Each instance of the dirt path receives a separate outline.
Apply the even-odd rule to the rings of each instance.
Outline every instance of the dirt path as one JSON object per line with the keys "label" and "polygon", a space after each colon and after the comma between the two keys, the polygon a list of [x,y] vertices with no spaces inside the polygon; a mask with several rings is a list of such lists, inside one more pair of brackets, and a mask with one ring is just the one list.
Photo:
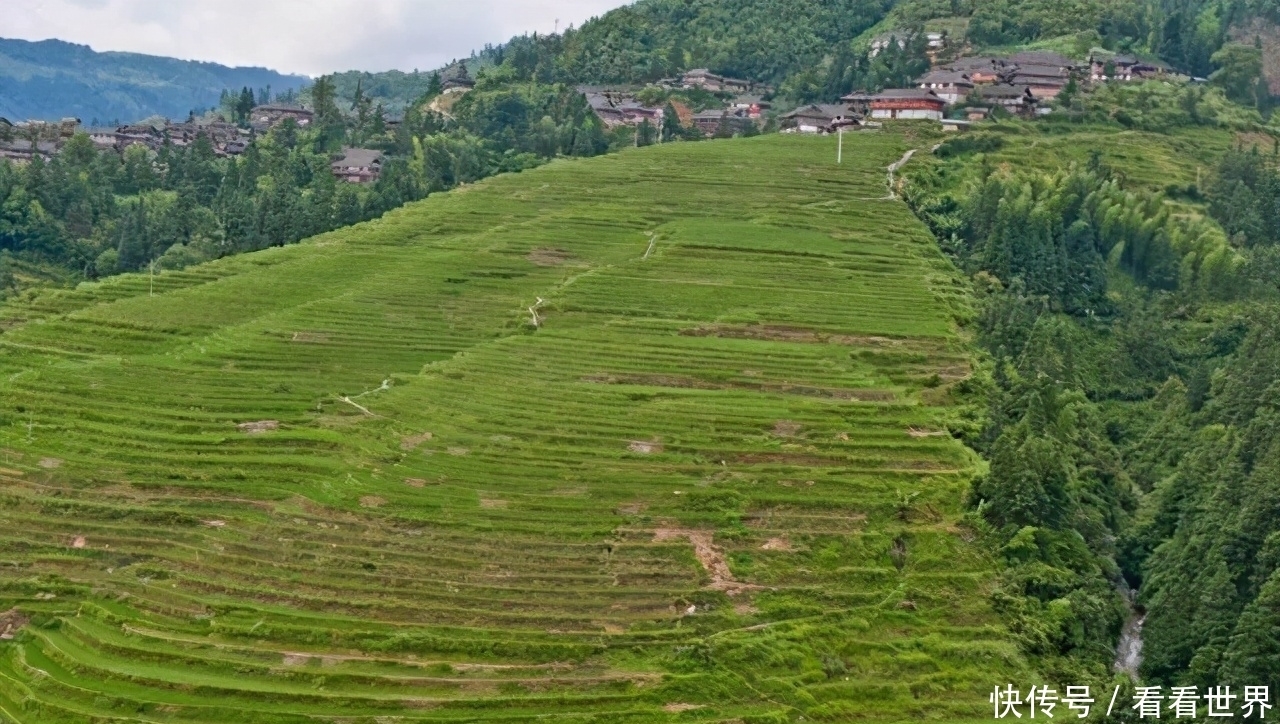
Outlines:
{"label": "dirt path", "polygon": [[713,543],[713,535],[712,531],[664,528],[655,530],[654,541],[659,542],[682,539],[687,539],[694,548],[695,556],[711,577],[712,581],[708,588],[714,590],[722,591],[731,596],[750,591],[763,590],[762,586],[740,582],[735,579],[730,569],[724,552]]}
{"label": "dirt path", "polygon": [[918,149],[910,149],[897,161],[891,164],[887,168],[887,182],[889,194],[887,198],[892,199],[896,199],[895,184],[895,175],[911,158]]}

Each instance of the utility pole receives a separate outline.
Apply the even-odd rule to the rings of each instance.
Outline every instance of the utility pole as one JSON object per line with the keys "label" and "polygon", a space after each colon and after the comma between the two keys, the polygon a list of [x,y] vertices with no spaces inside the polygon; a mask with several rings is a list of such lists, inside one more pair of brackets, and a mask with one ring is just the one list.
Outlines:
{"label": "utility pole", "polygon": [[842,165],[842,151],[843,129],[843,125],[837,128],[838,144],[837,163]]}

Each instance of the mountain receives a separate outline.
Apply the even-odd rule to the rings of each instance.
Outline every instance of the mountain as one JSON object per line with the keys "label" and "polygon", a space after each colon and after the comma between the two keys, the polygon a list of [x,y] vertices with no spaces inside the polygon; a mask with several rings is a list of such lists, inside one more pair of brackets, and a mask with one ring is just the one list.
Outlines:
{"label": "mountain", "polygon": [[310,82],[308,78],[255,67],[244,68],[133,53],[93,51],[90,47],[52,39],[36,42],[0,38],[0,115],[13,120],[39,119],[52,120],[74,116],[89,124],[94,118],[104,123],[113,120],[129,122],[155,115],[183,118],[192,110],[217,106],[222,89],[259,88],[269,87],[274,92],[299,89]]}
{"label": "mountain", "polygon": [[990,680],[1032,680],[988,598],[996,572],[989,556],[960,523],[962,490],[978,471],[976,457],[945,433],[967,406],[947,388],[970,371],[970,351],[952,321],[969,305],[968,290],[904,203],[883,197],[886,167],[910,146],[902,133],[851,136],[840,167],[829,139],[787,135],[643,148],[496,177],[308,242],[155,275],[127,275],[0,306],[0,488],[0,626],[22,629],[0,645],[0,709],[24,724],[138,722],[491,721],[699,722],[876,721],[988,721]]}

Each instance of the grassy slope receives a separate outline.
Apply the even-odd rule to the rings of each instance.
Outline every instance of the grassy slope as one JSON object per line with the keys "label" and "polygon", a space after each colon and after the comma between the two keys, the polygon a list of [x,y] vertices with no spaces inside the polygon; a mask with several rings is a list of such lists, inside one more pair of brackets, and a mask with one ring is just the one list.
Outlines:
{"label": "grassy slope", "polygon": [[[0,341],[0,611],[15,605],[32,620],[15,642],[0,642],[0,709],[16,721],[278,722],[447,720],[592,715],[608,721],[722,721],[745,717],[985,720],[990,685],[1028,675],[985,600],[993,566],[956,526],[975,457],[951,438],[907,434],[942,429],[962,415],[945,391],[967,372],[968,351],[953,322],[967,312],[964,286],[903,203],[885,200],[884,167],[909,147],[902,135],[850,135],[840,168],[830,139],[774,137],[640,149],[489,180],[310,241],[156,277],[128,276],[3,307]],[[279,428],[249,435],[238,424],[269,420]],[[528,323],[539,298],[540,329]]]}

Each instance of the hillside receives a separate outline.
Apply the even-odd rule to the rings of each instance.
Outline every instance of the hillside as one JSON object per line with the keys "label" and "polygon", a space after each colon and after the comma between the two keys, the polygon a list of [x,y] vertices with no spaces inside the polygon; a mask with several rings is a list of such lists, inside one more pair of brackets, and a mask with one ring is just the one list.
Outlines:
{"label": "hillside", "polygon": [[87,124],[96,118],[101,124],[116,120],[129,123],[155,115],[184,119],[191,110],[218,106],[221,90],[248,87],[255,90],[268,87],[274,92],[295,90],[310,82],[308,78],[282,74],[262,68],[234,68],[216,64],[121,52],[95,52],[90,47],[54,40],[35,42],[0,38],[0,115],[15,121],[31,119],[56,120],[66,117],[77,117]]}
{"label": "hillside", "polygon": [[887,132],[846,139],[844,166],[835,165],[833,139],[780,136],[645,148],[493,178],[302,244],[248,254],[157,276],[129,275],[9,303],[0,342],[1,539],[0,608],[17,639],[0,642],[0,712],[24,724],[101,720],[163,722],[445,721],[594,715],[608,721],[916,720],[988,720],[991,682],[1033,678],[986,599],[995,568],[960,522],[963,491],[981,463],[945,430],[969,425],[962,394],[971,354],[955,323],[969,314],[966,288],[905,204],[885,197],[885,167],[915,143]]}

